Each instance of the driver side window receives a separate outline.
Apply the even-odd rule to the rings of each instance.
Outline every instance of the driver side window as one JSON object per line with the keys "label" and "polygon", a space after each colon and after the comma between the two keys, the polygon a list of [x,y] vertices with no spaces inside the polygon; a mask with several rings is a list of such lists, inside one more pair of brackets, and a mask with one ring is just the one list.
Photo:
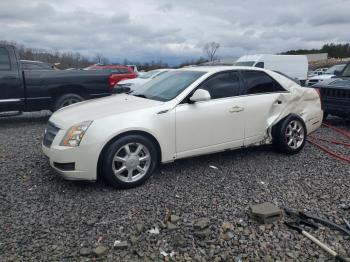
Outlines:
{"label": "driver side window", "polygon": [[11,70],[10,59],[8,51],[4,48],[0,48],[0,70],[5,71]]}
{"label": "driver side window", "polygon": [[210,93],[211,99],[216,99],[236,96],[239,95],[240,87],[239,76],[238,72],[225,72],[219,73],[213,76],[202,84],[199,88],[202,89],[206,90]]}

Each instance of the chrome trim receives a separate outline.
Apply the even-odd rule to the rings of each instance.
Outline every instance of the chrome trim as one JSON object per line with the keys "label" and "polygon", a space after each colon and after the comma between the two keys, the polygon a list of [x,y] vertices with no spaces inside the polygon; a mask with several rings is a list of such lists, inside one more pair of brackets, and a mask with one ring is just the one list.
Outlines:
{"label": "chrome trim", "polygon": [[20,99],[0,99],[0,103],[13,102],[19,102],[22,100]]}

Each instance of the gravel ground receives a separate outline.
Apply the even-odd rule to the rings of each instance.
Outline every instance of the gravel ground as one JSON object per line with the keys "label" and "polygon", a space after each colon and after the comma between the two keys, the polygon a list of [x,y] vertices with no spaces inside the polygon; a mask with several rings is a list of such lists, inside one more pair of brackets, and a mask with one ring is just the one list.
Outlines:
{"label": "gravel ground", "polygon": [[[304,237],[285,227],[282,220],[272,224],[260,225],[249,217],[248,210],[250,205],[269,201],[280,207],[298,208],[342,224],[341,217],[346,216],[350,219],[350,165],[330,157],[308,143],[300,154],[292,156],[281,155],[266,147],[253,148],[182,160],[163,166],[145,185],[129,190],[116,190],[102,182],[90,184],[65,181],[57,176],[49,167],[48,161],[41,152],[41,141],[48,114],[44,112],[9,118],[0,118],[0,215],[0,261],[7,261],[105,261],[251,261],[326,261],[331,259],[327,254]],[[350,238],[322,226],[318,231],[309,230],[312,234],[344,255],[350,256]],[[339,135],[327,128],[323,128],[316,134],[338,139]],[[350,131],[349,122],[331,118],[329,122]],[[163,221],[168,214],[175,214],[165,230]],[[150,229],[159,230],[159,234],[149,233]]]}

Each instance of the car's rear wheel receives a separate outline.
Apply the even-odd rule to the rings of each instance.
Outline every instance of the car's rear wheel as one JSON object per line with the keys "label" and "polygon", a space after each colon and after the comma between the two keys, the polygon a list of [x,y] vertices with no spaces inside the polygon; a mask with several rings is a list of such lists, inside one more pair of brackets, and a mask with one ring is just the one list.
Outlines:
{"label": "car's rear wheel", "polygon": [[158,162],[158,156],[156,148],[152,142],[147,138],[140,135],[128,135],[113,142],[107,149],[104,155],[102,163],[102,175],[108,183],[118,188],[131,188],[141,184],[151,176]]}
{"label": "car's rear wheel", "polygon": [[279,123],[276,127],[274,134],[273,140],[274,144],[278,150],[284,153],[291,154],[295,154],[301,151],[305,145],[307,134],[306,127],[304,121],[299,117],[295,115],[292,115],[287,117]]}
{"label": "car's rear wheel", "polygon": [[54,107],[54,111],[56,111],[61,108],[74,104],[80,102],[81,102],[85,99],[83,97],[77,94],[71,93],[69,94],[65,94],[60,96],[56,101]]}

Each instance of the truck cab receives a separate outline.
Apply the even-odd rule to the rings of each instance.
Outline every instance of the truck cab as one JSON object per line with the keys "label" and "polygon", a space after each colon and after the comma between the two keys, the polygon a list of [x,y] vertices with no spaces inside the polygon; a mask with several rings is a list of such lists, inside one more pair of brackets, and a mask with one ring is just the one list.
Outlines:
{"label": "truck cab", "polygon": [[0,112],[7,112],[6,115],[12,115],[15,113],[45,110],[55,111],[65,106],[75,103],[81,102],[84,100],[97,98],[113,94],[113,89],[115,82],[114,74],[112,72],[103,70],[43,70],[41,69],[25,70],[19,58],[16,48],[13,46],[0,44]]}

